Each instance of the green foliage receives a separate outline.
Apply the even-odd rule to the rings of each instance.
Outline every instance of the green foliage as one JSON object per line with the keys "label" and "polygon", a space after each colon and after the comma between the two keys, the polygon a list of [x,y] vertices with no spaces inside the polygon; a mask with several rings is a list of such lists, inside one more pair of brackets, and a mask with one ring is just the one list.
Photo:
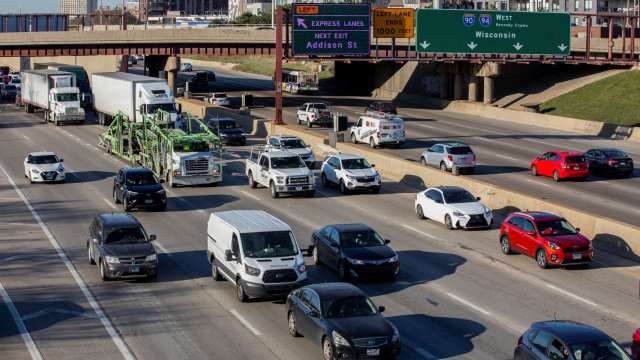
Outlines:
{"label": "green foliage", "polygon": [[266,14],[254,15],[248,12],[247,12],[242,15],[238,17],[230,23],[235,24],[271,24],[271,14]]}

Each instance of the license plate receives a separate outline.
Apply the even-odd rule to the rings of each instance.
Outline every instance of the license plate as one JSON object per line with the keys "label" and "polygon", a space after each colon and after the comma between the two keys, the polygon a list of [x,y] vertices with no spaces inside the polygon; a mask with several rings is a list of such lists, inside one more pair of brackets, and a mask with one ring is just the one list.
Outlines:
{"label": "license plate", "polygon": [[132,273],[136,273],[140,272],[140,267],[138,266],[133,266],[130,268],[130,272]]}
{"label": "license plate", "polygon": [[297,191],[301,191],[302,190],[302,186],[296,186],[295,189]]}
{"label": "license plate", "polygon": [[627,164],[624,162],[621,162],[618,164],[623,166]]}
{"label": "license plate", "polygon": [[380,354],[380,349],[367,349],[367,356],[379,356]]}
{"label": "license plate", "polygon": [[151,199],[146,199],[145,202],[145,204],[152,204],[153,202],[153,200]]}
{"label": "license plate", "polygon": [[578,166],[574,166],[574,168],[572,169],[576,170],[580,170],[580,167]]}
{"label": "license plate", "polygon": [[573,259],[576,260],[582,259],[582,254],[573,254]]}

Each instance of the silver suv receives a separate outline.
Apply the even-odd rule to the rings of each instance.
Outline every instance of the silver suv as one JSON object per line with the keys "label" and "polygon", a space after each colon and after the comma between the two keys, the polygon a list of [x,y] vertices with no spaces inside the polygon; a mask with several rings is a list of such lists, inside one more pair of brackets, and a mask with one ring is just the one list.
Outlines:
{"label": "silver suv", "polygon": [[454,175],[458,175],[463,172],[467,172],[469,174],[473,174],[476,164],[476,159],[475,155],[469,146],[463,143],[440,143],[432,146],[426,150],[421,154],[420,161],[422,165],[427,165],[437,167],[444,171],[451,171]]}

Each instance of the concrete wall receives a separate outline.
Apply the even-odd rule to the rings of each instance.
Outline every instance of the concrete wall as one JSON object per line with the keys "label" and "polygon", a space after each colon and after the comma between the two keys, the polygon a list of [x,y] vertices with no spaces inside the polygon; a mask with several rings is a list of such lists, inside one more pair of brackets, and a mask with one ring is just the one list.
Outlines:
{"label": "concrete wall", "polygon": [[[101,56],[68,56],[46,57],[34,57],[30,58],[30,68],[32,68],[34,63],[51,62],[73,65],[79,65],[84,67],[90,78],[92,73],[99,72],[111,72],[118,71],[122,57],[117,55],[103,55]],[[12,70],[20,71],[20,57],[8,57],[4,58],[0,57],[0,65],[10,66]]]}
{"label": "concrete wall", "polygon": [[253,136],[260,137],[266,136],[265,120],[255,118],[250,115],[241,113],[239,111],[206,103],[203,100],[179,98],[176,101],[181,108],[181,112],[187,112],[203,119],[228,117],[234,119],[245,131],[247,133]]}

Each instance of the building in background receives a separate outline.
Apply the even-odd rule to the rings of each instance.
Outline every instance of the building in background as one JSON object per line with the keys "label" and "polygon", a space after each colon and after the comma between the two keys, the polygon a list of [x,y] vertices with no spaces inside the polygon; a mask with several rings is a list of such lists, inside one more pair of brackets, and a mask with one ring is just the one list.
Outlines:
{"label": "building in background", "polygon": [[170,0],[139,0],[139,4],[138,9],[140,16],[139,16],[141,21],[145,21],[147,17],[164,17],[170,9]]}
{"label": "building in background", "polygon": [[97,9],[97,0],[59,0],[58,12],[66,14],[85,14],[94,13]]}
{"label": "building in background", "polygon": [[170,0],[170,11],[177,11],[184,15],[217,15],[226,12],[228,8],[227,4],[227,0]]}

